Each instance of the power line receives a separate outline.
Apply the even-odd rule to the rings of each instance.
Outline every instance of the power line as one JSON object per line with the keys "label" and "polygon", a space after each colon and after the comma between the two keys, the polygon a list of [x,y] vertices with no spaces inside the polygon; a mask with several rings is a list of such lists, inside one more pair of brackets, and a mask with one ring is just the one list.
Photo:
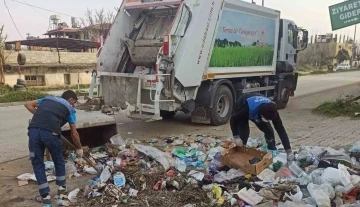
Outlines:
{"label": "power line", "polygon": [[8,12],[15,27],[18,33],[21,37],[23,39],[25,39],[21,34],[12,16],[8,7],[6,3],[6,0],[4,0],[4,4],[7,9]]}
{"label": "power line", "polygon": [[64,13],[59,12],[44,8],[37,6],[22,2],[15,0],[9,0],[20,4],[21,4],[29,6],[35,8],[51,12],[60,14],[65,16],[74,17],[76,16],[66,14]]}
{"label": "power line", "polygon": [[[33,7],[31,7],[32,9],[41,15],[48,19],[49,18],[37,10]],[[21,0],[25,3],[28,4],[25,0]]]}

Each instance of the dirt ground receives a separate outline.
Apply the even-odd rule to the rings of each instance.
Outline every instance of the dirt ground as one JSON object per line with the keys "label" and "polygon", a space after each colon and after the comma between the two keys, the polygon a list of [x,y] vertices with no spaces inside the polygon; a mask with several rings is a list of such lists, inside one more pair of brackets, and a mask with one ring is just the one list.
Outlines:
{"label": "dirt ground", "polygon": [[[357,129],[360,127],[359,120],[343,117],[331,118],[312,114],[311,110],[320,104],[325,101],[333,100],[342,96],[359,94],[360,90],[358,85],[350,85],[345,87],[334,89],[311,95],[291,99],[288,107],[280,112],[294,149],[295,148],[302,145],[315,145],[337,147],[346,147],[359,140],[360,130]],[[217,127],[192,124],[189,117],[178,113],[175,119],[163,121],[148,123],[130,121],[122,116],[117,114],[118,127],[120,134],[125,138],[149,139],[158,137],[162,135],[183,134],[201,134],[221,136],[225,137],[231,135],[229,125]],[[0,164],[0,206],[14,206],[18,207],[39,206],[43,206],[33,201],[38,192],[37,184],[29,180],[29,185],[18,187],[16,176],[25,173],[32,172],[32,167],[27,157],[13,161]],[[77,178],[73,178],[67,181],[68,187],[70,191],[78,187],[82,188],[91,177],[88,175]],[[251,124],[251,137],[257,137],[264,136]],[[56,187],[53,181],[50,185],[52,192],[52,197],[56,192]]]}

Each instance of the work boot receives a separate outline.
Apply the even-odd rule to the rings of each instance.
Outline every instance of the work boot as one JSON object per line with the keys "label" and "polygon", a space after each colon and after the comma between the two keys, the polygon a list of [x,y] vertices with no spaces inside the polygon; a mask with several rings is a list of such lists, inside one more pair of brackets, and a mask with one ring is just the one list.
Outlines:
{"label": "work boot", "polygon": [[67,194],[67,190],[66,186],[59,186],[58,191],[58,195],[64,194],[63,195]]}
{"label": "work boot", "polygon": [[41,196],[38,196],[34,199],[38,202],[44,204],[51,204],[51,199],[50,195],[48,195],[45,197],[44,197],[40,195]]}

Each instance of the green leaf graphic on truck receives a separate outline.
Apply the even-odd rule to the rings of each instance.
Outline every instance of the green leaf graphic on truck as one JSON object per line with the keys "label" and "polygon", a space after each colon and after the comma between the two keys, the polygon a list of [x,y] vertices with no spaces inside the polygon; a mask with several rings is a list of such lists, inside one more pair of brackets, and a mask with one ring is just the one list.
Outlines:
{"label": "green leaf graphic on truck", "polygon": [[255,66],[269,66],[273,65],[276,23],[274,19],[267,18],[245,13],[228,10],[224,10],[222,14],[221,20],[217,34],[210,62],[210,67],[232,67]]}

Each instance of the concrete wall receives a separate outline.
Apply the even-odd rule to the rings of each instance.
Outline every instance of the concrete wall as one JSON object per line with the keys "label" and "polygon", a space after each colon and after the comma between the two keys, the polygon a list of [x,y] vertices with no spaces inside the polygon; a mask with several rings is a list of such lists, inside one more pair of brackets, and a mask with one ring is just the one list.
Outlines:
{"label": "concrete wall", "polygon": [[44,76],[45,82],[45,86],[61,86],[65,85],[65,78],[64,74],[70,74],[70,85],[77,85],[79,79],[79,84],[91,84],[91,73],[94,67],[88,66],[55,66],[51,67],[45,66],[34,66],[32,67],[28,66],[22,68],[22,71],[20,77],[15,70],[9,73],[5,73],[5,83],[11,86],[16,84],[18,78],[24,79],[28,76],[33,76],[35,75],[40,76]]}
{"label": "concrete wall", "polygon": [[[19,52],[25,54],[26,58],[26,65],[31,64],[58,64],[59,59],[58,58],[58,54],[57,52],[45,51],[21,51]],[[89,64],[96,63],[96,53],[74,52],[60,52],[60,59],[61,63],[66,64]],[[8,57],[6,61],[6,64],[17,64],[17,58],[18,52],[12,51],[5,51],[5,57],[9,56]]]}

